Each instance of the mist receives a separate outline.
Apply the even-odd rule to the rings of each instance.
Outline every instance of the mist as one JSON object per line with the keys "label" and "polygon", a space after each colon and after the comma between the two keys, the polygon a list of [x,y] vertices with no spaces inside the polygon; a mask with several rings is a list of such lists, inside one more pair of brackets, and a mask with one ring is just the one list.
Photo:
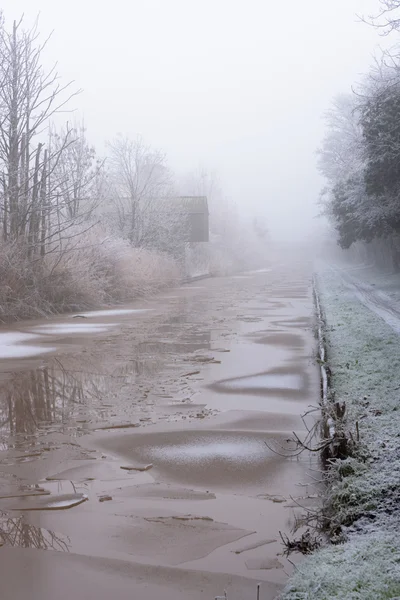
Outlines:
{"label": "mist", "polygon": [[[244,214],[264,219],[274,239],[302,239],[319,228],[317,199],[324,180],[317,172],[315,152],[324,134],[323,116],[335,94],[348,92],[370,63],[378,45],[385,43],[376,30],[361,22],[357,15],[376,13],[376,1],[344,0],[328,3],[312,0],[305,2],[267,3],[261,0],[239,1],[135,0],[131,2],[117,0],[112,4],[73,0],[65,5],[44,0],[40,2],[6,0],[1,4],[8,24],[23,13],[25,26],[29,26],[39,14],[39,29],[44,37],[53,32],[43,55],[48,67],[56,61],[63,82],[74,81],[83,91],[67,108],[84,119],[88,138],[101,153],[105,142],[119,133],[133,137],[140,135],[151,145],[165,152],[169,165],[179,180],[200,167],[217,172],[224,195]],[[65,121],[67,114],[56,117]]]}
{"label": "mist", "polygon": [[94,598],[101,600],[255,600],[400,599],[399,431],[400,233],[400,0],[276,0],[120,0],[108,1],[3,0],[0,15],[0,598],[39,600]]}

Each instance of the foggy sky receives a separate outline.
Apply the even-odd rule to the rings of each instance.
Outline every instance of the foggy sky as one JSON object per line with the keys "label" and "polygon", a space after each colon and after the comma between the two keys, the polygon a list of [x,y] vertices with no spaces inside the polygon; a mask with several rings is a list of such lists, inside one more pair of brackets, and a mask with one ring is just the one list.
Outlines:
{"label": "foggy sky", "polygon": [[89,138],[102,153],[105,141],[119,132],[134,136],[139,134],[150,144],[164,150],[174,171],[181,175],[200,166],[218,170],[224,191],[243,209],[265,217],[276,237],[291,235],[300,237],[315,225],[316,201],[323,181],[317,172],[315,152],[324,133],[323,114],[336,94],[350,91],[352,85],[368,67],[378,44],[385,43],[373,29],[357,20],[356,13],[372,13],[378,11],[378,0],[139,0],[115,0],[111,2],[88,0],[3,0],[1,4],[8,22],[24,13],[27,25],[40,12],[40,30],[45,35],[54,30],[45,60],[59,63],[58,70],[65,81],[73,79],[84,92],[71,103],[85,119]]}

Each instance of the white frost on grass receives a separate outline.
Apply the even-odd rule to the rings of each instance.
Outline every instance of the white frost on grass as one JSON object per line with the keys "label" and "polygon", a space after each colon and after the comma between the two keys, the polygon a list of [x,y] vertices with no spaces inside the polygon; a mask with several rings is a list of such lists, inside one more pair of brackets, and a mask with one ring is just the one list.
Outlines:
{"label": "white frost on grass", "polygon": [[386,270],[378,269],[371,265],[357,265],[350,267],[347,263],[341,266],[343,271],[350,274],[360,280],[369,284],[375,288],[383,292],[395,301],[400,302],[400,273],[392,270]]}
{"label": "white frost on grass", "polygon": [[56,350],[53,348],[29,345],[24,345],[24,342],[39,338],[38,336],[30,333],[16,332],[11,331],[0,333],[0,359],[30,357],[50,352]]}
{"label": "white frost on grass", "polygon": [[353,536],[348,543],[323,549],[316,553],[301,564],[298,568],[297,573],[288,588],[284,597],[294,600],[373,600],[394,599],[400,595],[400,565],[398,553],[398,542],[396,534],[375,533],[367,536]]}
{"label": "white frost on grass", "polygon": [[353,277],[342,269],[339,273],[343,275],[346,285],[364,305],[379,316],[398,334],[400,334],[400,311],[398,301],[370,284],[357,278]]}
{"label": "white frost on grass", "polygon": [[337,461],[332,467],[333,482],[327,492],[337,521],[341,524],[348,540],[339,546],[329,546],[315,553],[301,564],[282,596],[285,600],[323,600],[327,599],[354,600],[379,600],[400,597],[400,540],[398,534],[400,527],[400,431],[400,339],[386,323],[360,303],[335,273],[325,272],[319,276],[322,305],[326,316],[327,326],[326,334],[328,351],[328,362],[333,374],[332,382],[336,401],[346,402],[348,429],[355,434],[355,422],[359,423],[361,445],[358,455],[345,461]]}

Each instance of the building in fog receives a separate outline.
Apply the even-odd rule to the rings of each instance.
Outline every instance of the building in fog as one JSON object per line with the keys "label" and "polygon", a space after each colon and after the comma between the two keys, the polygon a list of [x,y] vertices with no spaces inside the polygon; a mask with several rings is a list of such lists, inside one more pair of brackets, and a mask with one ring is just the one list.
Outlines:
{"label": "building in fog", "polygon": [[209,242],[209,215],[207,198],[204,196],[181,196],[172,199],[173,204],[176,203],[177,211],[187,215],[188,237],[187,241],[192,244],[198,243]]}
{"label": "building in fog", "polygon": [[180,196],[172,199],[173,205],[176,205],[177,212],[184,215],[185,219],[187,233],[183,259],[185,276],[189,278],[205,276],[209,274],[209,214],[207,197],[203,196]]}
{"label": "building in fog", "polygon": [[117,232],[122,237],[129,240],[133,246],[143,247],[169,253],[181,264],[184,276],[188,278],[203,276],[209,274],[209,214],[207,196],[175,196],[171,197],[151,198],[137,203],[128,197],[116,197],[104,199],[93,212],[92,216],[106,227]]}

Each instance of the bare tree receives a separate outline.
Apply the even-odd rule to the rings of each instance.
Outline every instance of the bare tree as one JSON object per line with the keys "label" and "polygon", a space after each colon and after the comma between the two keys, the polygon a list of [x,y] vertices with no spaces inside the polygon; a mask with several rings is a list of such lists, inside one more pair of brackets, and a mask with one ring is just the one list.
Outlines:
{"label": "bare tree", "polygon": [[[162,281],[174,281],[178,274],[175,261],[146,250],[151,249],[174,251],[181,223],[179,212],[172,208],[172,177],[162,153],[147,146],[140,140],[131,141],[121,137],[110,145],[111,155],[109,168],[105,169],[87,140],[84,126],[67,124],[59,131],[54,130],[53,119],[55,114],[66,109],[66,103],[76,94],[69,84],[62,86],[55,68],[46,71],[41,65],[42,53],[48,41],[41,43],[37,25],[26,32],[22,22],[14,22],[10,30],[6,26],[0,13],[0,319],[5,320],[89,306],[132,297],[136,290],[157,289]],[[99,223],[104,215],[106,200],[111,204],[121,235],[113,236],[109,229]],[[145,273],[138,285],[136,275],[141,267]],[[131,246],[141,246],[139,252]]]}
{"label": "bare tree", "polygon": [[363,21],[379,29],[383,35],[387,35],[394,31],[400,30],[400,0],[379,0],[380,10],[378,14],[367,16],[369,17],[360,17]]}
{"label": "bare tree", "polygon": [[42,138],[52,116],[63,107],[74,94],[69,92],[70,84],[61,85],[55,67],[46,73],[41,65],[41,54],[47,42],[40,44],[37,23],[29,32],[22,29],[22,21],[13,23],[11,31],[7,30],[3,19],[0,24],[0,207],[3,239],[11,241],[23,240],[27,246],[28,255],[44,254],[44,245],[48,237],[49,223],[52,211],[57,209],[52,202],[50,180],[54,166],[71,142],[70,131],[66,134],[62,144],[54,150],[45,147]]}
{"label": "bare tree", "polygon": [[141,138],[133,140],[120,136],[108,143],[109,157],[108,162],[110,173],[111,188],[110,192],[112,207],[117,220],[117,227],[120,233],[130,241],[133,246],[155,248],[166,251],[172,251],[175,244],[180,244],[184,235],[184,225],[182,216],[173,201],[174,192],[172,174],[167,165],[165,154],[160,151],[147,146]]}
{"label": "bare tree", "polygon": [[[98,158],[94,147],[90,145],[86,137],[86,130],[83,123],[75,124],[71,129],[65,128],[58,133],[51,128],[49,144],[54,158],[54,166],[51,179],[51,195],[58,198],[58,205],[64,220],[74,220],[78,222],[90,218],[102,200],[105,192],[104,177],[104,161]],[[70,137],[70,143],[65,144],[66,137]]]}

